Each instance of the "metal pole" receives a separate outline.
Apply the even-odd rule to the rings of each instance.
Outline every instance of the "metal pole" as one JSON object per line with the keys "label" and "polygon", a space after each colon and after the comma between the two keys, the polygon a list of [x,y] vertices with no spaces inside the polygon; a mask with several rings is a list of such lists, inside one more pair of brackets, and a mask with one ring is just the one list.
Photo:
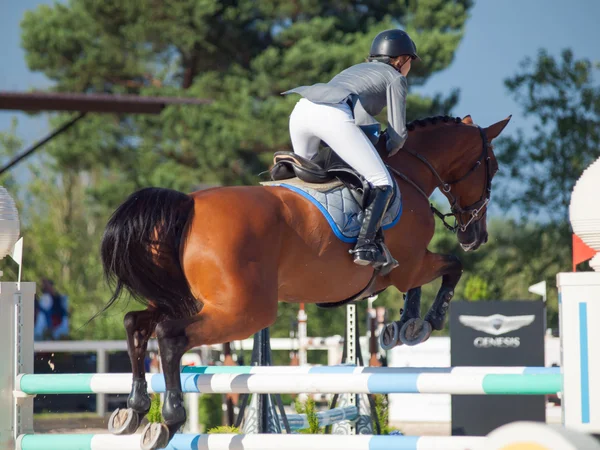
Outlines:
{"label": "metal pole", "polygon": [[[354,304],[347,305],[346,320],[346,326],[347,330],[346,337],[347,352],[345,364],[356,365],[357,363],[357,345],[358,339],[356,327],[357,323],[356,316],[356,305]],[[348,397],[348,406],[358,407],[359,399],[358,395],[350,394]],[[354,422],[351,422],[348,431],[348,435],[356,435],[356,428]]]}
{"label": "metal pole", "polygon": [[9,162],[4,167],[0,168],[0,175],[7,171],[22,160],[30,155],[42,146],[74,125],[78,121],[83,118],[87,114],[84,112],[82,112],[47,136],[39,141],[19,155],[18,155]]}
{"label": "metal pole", "polygon": [[200,434],[199,420],[200,422],[199,413],[199,400],[200,394],[194,393],[185,394],[185,400],[187,408],[189,415],[187,421],[185,425],[185,432],[196,434]]}
{"label": "metal pole", "polygon": [[[96,373],[107,373],[108,369],[107,357],[107,353],[105,349],[98,348],[96,352]],[[96,399],[96,410],[98,417],[105,417],[107,407],[106,402],[106,394],[97,394]]]}
{"label": "metal pole", "polygon": [[307,365],[307,315],[304,308],[304,304],[301,304],[298,313],[298,327],[299,349],[298,355],[299,361],[299,365],[303,366]]}

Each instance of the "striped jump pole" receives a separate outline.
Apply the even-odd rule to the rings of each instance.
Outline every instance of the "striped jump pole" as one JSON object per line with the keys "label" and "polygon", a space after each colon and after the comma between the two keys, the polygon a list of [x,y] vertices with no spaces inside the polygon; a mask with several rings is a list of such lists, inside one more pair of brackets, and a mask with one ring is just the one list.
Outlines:
{"label": "striped jump pole", "polygon": [[[417,374],[395,373],[390,374],[380,373],[343,373],[273,374],[267,373],[233,374],[222,373],[212,374],[200,374],[182,373],[181,377],[183,392],[200,393],[243,393],[264,394],[277,393],[281,394],[316,393],[392,394],[397,393],[440,393],[458,395],[479,395],[484,394],[507,395],[538,395],[555,394],[561,390],[562,377],[559,373],[539,374],[478,374],[428,373]],[[26,374],[18,376],[16,390],[26,394],[89,394],[102,393],[125,394],[130,392],[132,381],[132,374]],[[160,374],[146,374],[149,392],[165,392],[164,376]]]}
{"label": "striped jump pole", "polygon": [[[176,434],[166,450],[173,450],[339,450],[471,450],[484,449],[486,437],[425,437],[350,435],[306,435],[250,434],[246,435],[226,434],[207,434],[203,435],[185,434]],[[48,435],[26,435],[18,437],[16,450],[140,450],[140,435],[121,436],[103,435],[50,434]]]}
{"label": "striped jump pole", "polygon": [[182,373],[187,374],[275,374],[279,375],[318,374],[382,374],[386,375],[405,374],[452,374],[456,375],[475,374],[519,374],[535,375],[560,374],[560,367],[498,366],[471,366],[449,367],[370,367],[345,365],[327,366],[225,366],[187,366],[183,368]]}

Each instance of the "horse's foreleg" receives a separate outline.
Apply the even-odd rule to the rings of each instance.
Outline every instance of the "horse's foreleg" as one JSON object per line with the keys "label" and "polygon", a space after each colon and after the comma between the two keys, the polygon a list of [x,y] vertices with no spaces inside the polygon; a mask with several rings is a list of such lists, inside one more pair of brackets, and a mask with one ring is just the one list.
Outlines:
{"label": "horse's foreleg", "polygon": [[442,284],[434,301],[430,309],[425,316],[425,321],[429,323],[434,330],[443,330],[446,316],[451,301],[454,295],[454,290],[462,275],[462,264],[458,258],[452,255],[440,255],[444,260]]}
{"label": "horse's foreleg", "polygon": [[397,345],[401,345],[405,343],[408,345],[415,345],[423,340],[424,336],[419,336],[420,330],[423,326],[423,322],[420,318],[421,287],[411,288],[403,297],[404,301],[403,307],[400,311],[401,315],[400,320],[386,325],[380,336],[380,346],[385,350],[389,350]]}
{"label": "horse's foreleg", "polygon": [[[380,337],[380,345],[385,351],[397,345],[416,345],[426,341],[434,330],[441,330],[444,326],[445,317],[456,286],[462,274],[462,265],[459,259],[452,255],[441,255],[427,252],[423,258],[420,271],[411,284],[418,287],[410,288],[404,297],[405,301],[400,320],[387,325]],[[442,276],[442,285],[433,304],[424,319],[420,319],[421,286],[438,278]],[[403,285],[396,285],[400,290]]]}
{"label": "horse's foreleg", "polygon": [[108,423],[108,428],[111,433],[119,435],[135,433],[142,419],[150,409],[151,401],[147,391],[144,362],[148,341],[162,315],[153,310],[131,311],[125,315],[124,326],[126,330],[129,356],[132,368],[132,389],[127,401],[128,409],[117,409],[111,416]]}

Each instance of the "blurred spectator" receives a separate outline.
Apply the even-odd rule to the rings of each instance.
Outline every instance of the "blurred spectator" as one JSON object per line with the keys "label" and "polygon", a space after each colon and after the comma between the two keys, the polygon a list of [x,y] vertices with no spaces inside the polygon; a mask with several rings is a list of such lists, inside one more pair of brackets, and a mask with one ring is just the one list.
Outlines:
{"label": "blurred spectator", "polygon": [[56,289],[53,280],[43,279],[41,286],[42,295],[39,298],[36,294],[35,301],[35,311],[34,340],[56,340],[64,337],[68,337],[69,331],[68,308],[68,297],[59,293]]}

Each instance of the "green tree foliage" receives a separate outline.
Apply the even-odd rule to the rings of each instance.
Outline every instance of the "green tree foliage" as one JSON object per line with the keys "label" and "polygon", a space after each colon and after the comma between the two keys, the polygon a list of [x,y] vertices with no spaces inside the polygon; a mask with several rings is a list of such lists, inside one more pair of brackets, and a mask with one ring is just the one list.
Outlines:
{"label": "green tree foliage", "polygon": [[535,59],[527,58],[521,64],[521,72],[506,80],[506,87],[521,106],[525,114],[535,120],[534,132],[527,137],[521,132],[504,140],[500,154],[500,162],[503,167],[502,175],[510,180],[509,189],[504,197],[506,207],[511,204],[519,209],[522,215],[541,214],[542,219],[549,219],[557,223],[566,222],[572,187],[585,168],[600,155],[600,86],[594,80],[594,74],[600,66],[586,59],[576,59],[571,50],[564,50],[558,59],[554,57],[542,49]]}
{"label": "green tree foliage", "polygon": [[[101,339],[120,338],[124,336],[122,323],[125,307],[138,308],[136,304],[125,302],[88,324],[89,318],[105,304],[110,295],[104,282],[98,251],[98,246],[106,220],[106,211],[90,200],[88,193],[94,182],[95,173],[63,168],[59,170],[53,158],[44,157],[29,166],[28,182],[18,182],[10,175],[3,175],[1,182],[16,201],[21,221],[21,234],[24,238],[23,280],[39,282],[44,278],[54,279],[58,291],[69,296],[70,308],[71,337],[78,339]],[[17,152],[22,145],[14,136],[12,131],[0,134],[0,155],[9,156]],[[16,279],[17,267],[9,258],[2,260],[2,267],[7,279]],[[54,151],[55,146],[70,145],[70,135],[48,145]]]}
{"label": "green tree foliage", "polygon": [[224,400],[224,395],[216,394],[206,394],[200,396],[199,403],[199,416],[201,425],[203,430],[212,430],[222,425],[223,419],[223,410],[222,408]]}
{"label": "green tree foliage", "polygon": [[488,284],[486,280],[481,277],[477,275],[471,275],[464,280],[465,287],[464,292],[464,296],[466,300],[477,301],[475,300],[489,299],[489,293]]}
{"label": "green tree foliage", "polygon": [[[126,1],[72,0],[65,4],[43,5],[25,15],[23,22],[23,44],[30,69],[41,71],[56,83],[54,89],[68,91],[185,95],[212,98],[216,102],[208,107],[172,108],[159,118],[122,117],[108,121],[103,117],[91,118],[81,136],[88,145],[69,150],[60,156],[87,162],[88,167],[102,167],[117,162],[124,185],[110,183],[109,188],[119,190],[121,195],[137,185],[158,184],[189,188],[199,181],[233,184],[254,180],[264,161],[274,150],[288,147],[287,118],[295,99],[279,97],[279,93],[296,85],[325,81],[347,66],[364,60],[372,37],[383,29],[401,24],[413,33],[423,58],[411,75],[411,84],[420,85],[433,73],[448,66],[460,41],[471,1],[428,0],[417,2],[396,1],[392,2],[368,1],[312,2],[184,0],[174,5],[146,0]],[[413,94],[409,100],[409,116],[448,112],[458,98],[454,91],[449,97],[423,98]]]}
{"label": "green tree foliage", "polygon": [[[44,156],[31,166],[31,184],[14,190],[20,201],[26,239],[26,279],[54,278],[59,289],[70,296],[76,338],[121,338],[124,334],[121,322],[124,311],[136,306],[126,303],[84,326],[110,295],[101,277],[98,249],[101,234],[109,214],[132,190],[151,185],[189,191],[205,185],[255,183],[276,150],[290,149],[287,120],[296,98],[279,96],[281,92],[297,85],[326,81],[341,69],[364,60],[374,34],[390,27],[402,26],[414,37],[423,61],[414,65],[409,81],[412,86],[422,85],[434,73],[447,68],[462,37],[472,0],[367,1],[359,2],[344,0],[335,2],[259,0],[182,0],[174,3],[145,0],[70,0],[37,7],[26,13],[22,21],[22,43],[30,70],[42,72],[54,83],[53,90],[68,92],[98,92],[196,97],[214,100],[211,105],[169,107],[159,116],[108,115],[88,114],[76,127],[44,148]],[[458,91],[425,97],[412,93],[408,99],[408,119],[449,112],[458,99]],[[310,335],[343,334],[343,310],[322,314],[311,314]],[[298,307],[283,305],[273,336],[286,335]],[[389,290],[377,301],[400,308],[399,293]],[[51,120],[54,126],[67,120],[70,115],[58,114]],[[5,156],[16,148],[14,141],[5,145]]]}

